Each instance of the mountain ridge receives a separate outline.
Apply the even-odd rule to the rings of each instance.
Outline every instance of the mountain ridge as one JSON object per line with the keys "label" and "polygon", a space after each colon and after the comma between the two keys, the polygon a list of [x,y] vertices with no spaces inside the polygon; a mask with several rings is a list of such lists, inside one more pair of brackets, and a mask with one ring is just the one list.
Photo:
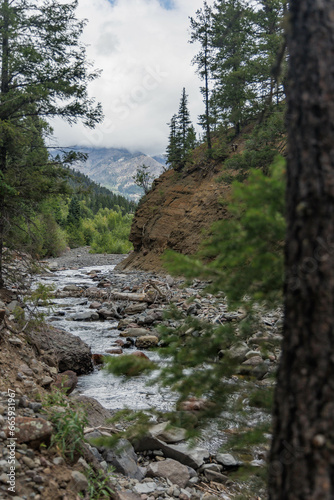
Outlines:
{"label": "mountain ridge", "polygon": [[134,201],[138,201],[143,194],[143,190],[134,184],[133,177],[136,172],[137,168],[144,164],[148,166],[154,179],[159,177],[164,170],[163,155],[156,155],[154,158],[139,151],[132,153],[124,148],[92,148],[85,146],[74,146],[69,148],[74,151],[79,151],[88,155],[86,162],[82,161],[78,161],[73,164],[72,168],[86,175],[95,182],[109,189],[116,194],[124,196]]}

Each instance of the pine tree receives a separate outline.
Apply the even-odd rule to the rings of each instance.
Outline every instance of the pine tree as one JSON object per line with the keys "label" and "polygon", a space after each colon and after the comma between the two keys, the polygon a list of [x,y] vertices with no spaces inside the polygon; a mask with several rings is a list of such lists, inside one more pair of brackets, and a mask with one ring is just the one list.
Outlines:
{"label": "pine tree", "polygon": [[212,16],[213,22],[213,45],[215,49],[215,56],[212,66],[212,71],[214,78],[214,104],[220,111],[220,119],[226,124],[232,124],[238,135],[249,114],[248,103],[254,99],[257,91],[248,84],[253,80],[254,67],[252,63],[252,57],[256,51],[253,26],[250,20],[252,9],[242,0],[220,0],[215,2]]}
{"label": "pine tree", "polygon": [[[259,88],[257,99],[259,108],[271,108],[272,103],[278,105],[285,97],[284,83],[286,71],[286,47],[284,31],[284,20],[286,12],[286,0],[260,0],[258,3],[260,8],[253,13],[253,20],[256,32],[256,39],[257,53],[254,58],[254,64],[256,69],[255,80],[255,84]],[[254,106],[255,111],[257,106]]]}
{"label": "pine tree", "polygon": [[204,6],[196,12],[196,18],[190,18],[191,34],[190,42],[193,43],[198,41],[201,45],[201,50],[194,58],[192,62],[197,65],[197,72],[202,80],[204,80],[204,86],[200,89],[203,96],[205,107],[205,114],[200,116],[200,123],[203,127],[205,131],[207,144],[209,155],[211,155],[212,146],[210,125],[212,121],[212,117],[210,111],[210,96],[209,81],[211,77],[211,73],[210,69],[212,65],[212,43],[211,10],[206,2],[204,2]]}
{"label": "pine tree", "polygon": [[178,114],[173,116],[169,125],[170,127],[170,132],[168,145],[166,151],[166,163],[172,168],[176,170],[182,169],[185,165],[189,157],[189,153],[193,150],[196,144],[196,132],[191,122],[188,107],[188,97],[184,87],[180,101]]}
{"label": "pine tree", "polygon": [[[66,4],[51,0],[47,0],[39,5],[29,0],[1,0],[0,5],[0,59],[1,63],[0,84],[0,172],[1,179],[0,202],[0,286],[3,286],[2,267],[2,252],[7,223],[10,219],[12,212],[10,208],[14,204],[16,213],[20,208],[20,203],[24,202],[25,208],[33,198],[39,197],[53,189],[57,190],[56,183],[52,188],[52,181],[57,177],[56,172],[50,173],[55,162],[48,160],[44,143],[44,137],[51,132],[43,119],[49,117],[60,116],[70,123],[75,123],[79,118],[90,128],[102,119],[101,107],[88,97],[86,84],[98,76],[98,72],[90,70],[86,59],[85,48],[79,41],[85,23],[76,19],[75,12],[78,0]],[[41,174],[47,164],[48,175]],[[25,191],[17,188],[25,184]]]}

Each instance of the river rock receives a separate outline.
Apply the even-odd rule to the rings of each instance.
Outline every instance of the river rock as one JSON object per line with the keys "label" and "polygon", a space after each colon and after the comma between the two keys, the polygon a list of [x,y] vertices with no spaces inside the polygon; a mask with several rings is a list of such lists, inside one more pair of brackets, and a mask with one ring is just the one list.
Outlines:
{"label": "river rock", "polygon": [[145,303],[137,303],[131,304],[125,308],[124,313],[127,315],[132,315],[140,313],[147,309],[147,303],[143,302]]}
{"label": "river rock", "polygon": [[228,356],[233,360],[239,362],[243,362],[245,359],[247,353],[250,350],[246,343],[242,342],[237,342],[226,352],[228,352]]}
{"label": "river rock", "polygon": [[216,457],[216,461],[221,464],[225,467],[227,468],[232,467],[237,467],[242,464],[240,463],[242,462],[238,462],[238,460],[230,454],[217,453],[215,459]]}
{"label": "river rock", "polygon": [[100,309],[99,308],[98,313],[99,317],[105,320],[114,318],[119,319],[120,317],[120,316],[115,308],[111,307],[105,308],[107,307],[104,307]]}
{"label": "river rock", "polygon": [[103,354],[95,353],[93,354],[92,355],[92,360],[95,365],[100,365],[104,364],[104,356]]}
{"label": "river rock", "polygon": [[82,291],[82,288],[78,287],[77,285],[71,284],[70,285],[66,285],[63,289],[63,291],[70,292],[78,292]]}
{"label": "river rock", "polygon": [[58,388],[58,389],[62,390],[68,395],[73,392],[73,391],[77,385],[78,381],[78,377],[77,377],[76,373],[70,370],[68,370],[64,372],[57,375],[56,381],[54,382],[53,386]]}
{"label": "river rock", "polygon": [[166,458],[171,458],[179,462],[196,470],[204,463],[205,459],[209,458],[210,454],[208,450],[201,448],[191,448],[186,444],[183,443],[174,445],[166,443],[158,439],[151,436],[145,436],[145,437],[133,443],[134,447],[137,452],[152,450],[161,450]]}
{"label": "river rock", "polygon": [[166,459],[165,461],[157,462],[153,462],[148,466],[147,471],[147,477],[162,477],[170,480],[173,484],[177,484],[180,488],[185,488],[188,483],[190,476],[187,466],[184,465],[172,459]]}
{"label": "river rock", "polygon": [[157,337],[153,335],[145,335],[138,338],[137,339],[135,343],[136,347],[140,349],[148,349],[148,348],[157,346],[157,345],[159,341],[158,337]]}
{"label": "river rock", "polygon": [[150,335],[151,331],[143,328],[127,328],[125,331],[120,334],[122,338],[123,337],[137,337]]}
{"label": "river rock", "polygon": [[100,310],[99,313],[98,313],[94,311],[85,311],[85,312],[74,314],[76,315],[71,316],[71,319],[74,321],[95,321],[99,319],[101,317],[99,316]]}
{"label": "river rock", "polygon": [[118,354],[123,354],[123,352],[122,348],[109,348],[111,349],[106,349],[106,353],[111,354],[120,355]]}
{"label": "river rock", "polygon": [[144,478],[144,474],[137,464],[137,456],[130,442],[122,438],[117,444],[117,448],[105,450],[101,453],[106,462],[114,466],[116,471],[121,473],[129,477],[136,479],[140,481]]}
{"label": "river rock", "polygon": [[59,371],[62,372],[69,370],[73,371],[78,375],[90,373],[93,369],[93,365],[91,357],[91,348],[77,336],[63,330],[56,329],[49,326],[48,328],[43,330],[36,329],[30,334],[33,342],[41,349],[46,352],[50,351],[58,360]]}
{"label": "river rock", "polygon": [[106,421],[112,417],[112,413],[101,405],[96,399],[91,397],[80,395],[72,395],[70,400],[74,400],[84,407],[89,425],[95,428],[95,427],[107,425]]}
{"label": "river rock", "polygon": [[186,435],[186,430],[181,428],[173,427],[169,427],[169,422],[164,422],[154,426],[149,429],[149,434],[154,437],[166,443],[172,444],[177,443],[184,440]]}

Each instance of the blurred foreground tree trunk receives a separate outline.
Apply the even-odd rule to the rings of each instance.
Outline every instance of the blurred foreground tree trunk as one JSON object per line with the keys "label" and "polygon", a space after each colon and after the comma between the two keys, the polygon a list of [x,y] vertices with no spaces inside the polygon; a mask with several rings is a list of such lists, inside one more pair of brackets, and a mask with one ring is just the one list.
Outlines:
{"label": "blurred foreground tree trunk", "polygon": [[285,311],[283,350],[279,371],[274,410],[273,437],[270,461],[269,498],[273,500],[325,500],[334,499],[334,428],[333,424],[334,408],[334,4],[333,0],[290,0],[290,30],[288,34],[289,51],[288,108],[287,116],[289,141],[287,200],[287,218],[288,226],[286,250]]}

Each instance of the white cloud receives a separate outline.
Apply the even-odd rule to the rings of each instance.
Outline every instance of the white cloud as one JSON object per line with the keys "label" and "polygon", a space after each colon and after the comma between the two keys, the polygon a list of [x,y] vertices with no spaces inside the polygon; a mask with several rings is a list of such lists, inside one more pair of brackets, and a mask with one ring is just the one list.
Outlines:
{"label": "white cloud", "polygon": [[76,144],[97,147],[123,147],[133,150],[139,150],[152,154],[164,152],[167,142],[169,130],[167,124],[174,113],[178,111],[179,102],[183,86],[189,95],[189,105],[192,121],[196,123],[198,114],[203,112],[202,98],[199,92],[200,81],[195,74],[195,69],[190,63],[198,48],[188,43],[189,35],[189,16],[194,16],[197,9],[203,6],[203,0],[173,0],[173,9],[164,9],[162,0],[117,0],[113,3],[107,0],[79,0],[78,17],[90,19],[85,29],[83,41],[90,46],[87,48],[88,58],[94,62],[94,66],[103,70],[102,76],[90,85],[90,94],[102,103],[106,121],[94,130],[86,129],[80,124],[70,127],[57,119],[52,123],[58,143],[65,146]]}

